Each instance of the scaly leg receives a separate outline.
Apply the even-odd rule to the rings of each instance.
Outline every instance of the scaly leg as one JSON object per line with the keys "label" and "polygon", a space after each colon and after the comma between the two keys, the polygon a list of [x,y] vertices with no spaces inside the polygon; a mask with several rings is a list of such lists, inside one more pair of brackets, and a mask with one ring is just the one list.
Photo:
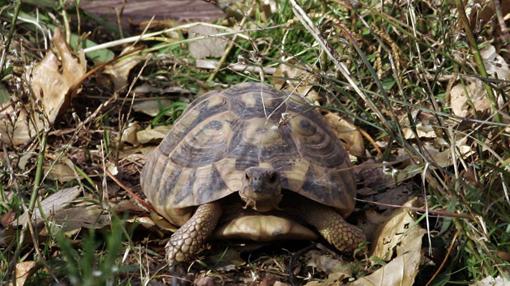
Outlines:
{"label": "scaly leg", "polygon": [[309,224],[315,227],[322,236],[331,244],[341,252],[353,253],[361,242],[367,241],[363,232],[357,227],[346,222],[342,216],[332,208],[327,206],[299,198],[293,201],[294,205],[288,207],[294,208],[297,213],[296,214]]}
{"label": "scaly leg", "polygon": [[215,229],[222,213],[222,208],[218,202],[214,202],[199,206],[196,210],[192,217],[173,234],[165,247],[167,261],[171,267],[179,263],[188,261],[203,248],[207,239],[208,239]]}

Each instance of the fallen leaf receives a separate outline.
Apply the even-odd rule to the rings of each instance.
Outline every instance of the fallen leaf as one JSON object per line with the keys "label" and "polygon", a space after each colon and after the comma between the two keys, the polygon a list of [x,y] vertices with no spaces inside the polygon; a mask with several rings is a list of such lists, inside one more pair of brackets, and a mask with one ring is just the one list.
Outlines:
{"label": "fallen leaf", "polygon": [[468,86],[461,83],[458,84],[453,87],[450,92],[450,106],[454,114],[460,117],[465,117],[470,114],[472,114],[476,111],[486,111],[491,109],[491,103],[486,94],[481,81],[476,79],[472,79],[474,80],[470,80]]}
{"label": "fallen leaf", "polygon": [[397,286],[412,286],[414,283],[416,275],[417,274],[421,255],[419,251],[413,251],[397,257],[390,262],[371,274],[367,276],[360,278],[349,284],[353,286],[374,285]]}
{"label": "fallen leaf", "polygon": [[324,115],[324,117],[333,130],[336,136],[345,143],[344,146],[350,154],[359,157],[364,155],[365,150],[363,138],[361,132],[351,123],[347,121],[335,113],[329,112]]}
{"label": "fallen leaf", "polygon": [[153,141],[159,141],[163,139],[168,133],[171,130],[172,126],[170,125],[161,125],[153,128],[149,127],[143,130],[137,132],[137,139],[140,144],[144,144]]}
{"label": "fallen leaf", "polygon": [[[390,285],[409,286],[413,285],[416,276],[418,272],[421,259],[422,238],[425,232],[415,221],[407,209],[403,208],[395,211],[389,220],[384,224],[377,237],[374,250],[372,256],[388,261],[396,254],[396,257],[376,271],[369,275],[359,279],[348,285]],[[403,206],[412,206],[416,200],[412,199]]]}
{"label": "fallen leaf", "polygon": [[209,276],[200,275],[200,276],[196,278],[193,284],[193,285],[198,286],[215,286],[216,284],[213,278]]}
{"label": "fallen leaf", "polygon": [[111,64],[106,65],[102,73],[109,75],[114,86],[114,90],[118,92],[124,89],[128,84],[128,79],[130,72],[134,67],[147,58],[147,56],[143,55],[139,52],[129,54],[135,47],[129,47],[122,51],[122,52],[118,59]]}
{"label": "fallen leaf", "polygon": [[[402,208],[395,211],[380,231],[378,235],[372,255],[382,259],[388,262],[394,254],[395,248],[402,243],[404,236],[411,230],[418,227],[413,217],[410,215],[408,209]],[[408,203],[404,205],[410,205]]]}
{"label": "fallen leaf", "polygon": [[138,146],[139,144],[137,137],[137,133],[141,128],[141,126],[136,122],[133,122],[129,123],[128,127],[123,130],[121,138],[121,142],[125,142],[129,143],[134,146]]}
{"label": "fallen leaf", "polygon": [[[111,50],[105,48],[93,51],[86,52],[86,57],[94,62],[94,64],[98,65],[102,63],[105,63],[113,59],[115,55]],[[98,45],[98,44],[88,39],[84,39],[81,37],[73,33],[71,33],[70,41],[70,45],[75,49],[81,48],[85,49],[93,47]],[[35,18],[34,21],[38,21]]]}
{"label": "fallen leaf", "polygon": [[[481,80],[477,79],[470,79],[467,86],[462,83],[457,84],[450,90],[450,105],[454,114],[461,117],[474,114],[474,111],[480,111],[482,112],[491,109],[491,102],[484,88]],[[510,80],[510,67],[503,57],[497,53],[496,49],[492,44],[480,51],[487,73],[492,77],[502,80]],[[497,99],[499,105],[504,104],[503,99],[500,95]]]}
{"label": "fallen leaf", "polygon": [[61,182],[66,182],[74,180],[78,178],[78,177],[74,170],[75,167],[73,162],[67,158],[62,158],[59,162],[46,164],[44,166],[44,171],[47,175],[47,178],[53,180]]}
{"label": "fallen leaf", "polygon": [[274,73],[272,82],[275,87],[279,89],[283,89],[288,91],[294,94],[298,94],[307,98],[311,103],[318,104],[320,97],[317,91],[313,89],[314,84],[316,80],[315,76],[308,72],[304,70],[293,67],[287,64],[280,64]]}
{"label": "fallen leaf", "polygon": [[[79,186],[75,186],[68,188],[62,189],[52,194],[40,202],[40,208],[36,207],[32,215],[32,221],[37,224],[43,221],[43,217],[40,211],[41,208],[45,217],[49,217],[55,214],[67,206],[75,199],[79,196],[82,191]],[[12,224],[15,226],[23,225],[27,223],[29,218],[28,212],[24,212],[17,220],[14,220]]]}
{"label": "fallen leaf", "polygon": [[312,250],[307,253],[306,257],[307,261],[306,265],[313,267],[322,272],[326,273],[328,276],[327,280],[320,282],[325,284],[339,282],[347,278],[352,277],[352,266],[351,264],[341,260],[333,258],[329,255],[321,253],[321,252],[316,250]]}
{"label": "fallen leaf", "polygon": [[16,264],[15,269],[15,273],[16,277],[15,284],[17,286],[23,286],[30,275],[32,271],[32,269],[36,266],[36,262],[34,261],[23,261],[25,262],[20,262]]}
{"label": "fallen leaf", "polygon": [[493,45],[489,45],[480,51],[487,73],[493,77],[497,77],[498,79],[505,80],[510,80],[510,70],[509,66],[506,62],[502,56],[497,53],[496,49]]}
{"label": "fallen leaf", "polygon": [[220,31],[213,27],[205,25],[197,25],[189,28],[189,39],[200,37],[207,37],[199,40],[194,40],[189,43],[189,50],[191,55],[196,59],[201,59],[209,57],[221,57],[225,52],[226,47],[228,43],[226,37],[213,36],[220,33]]}
{"label": "fallen leaf", "polygon": [[99,229],[111,224],[111,219],[109,215],[101,208],[97,205],[91,205],[87,206],[79,206],[71,208],[64,209],[54,214],[54,215],[51,219],[57,225],[65,232],[73,231],[81,228],[94,229]]}
{"label": "fallen leaf", "polygon": [[133,104],[133,109],[134,111],[144,113],[150,116],[154,117],[158,115],[161,111],[172,104],[172,101],[165,99],[147,99],[149,100],[144,100],[140,102]]}
{"label": "fallen leaf", "polygon": [[80,52],[79,57],[75,58],[72,54],[59,29],[56,29],[53,37],[53,45],[55,52],[49,51],[40,63],[35,66],[31,75],[31,89],[33,92],[34,102],[39,103],[42,110],[42,114],[34,112],[34,116],[30,116],[30,121],[27,112],[30,108],[29,106],[23,107],[20,103],[16,104],[4,104],[0,108],[0,140],[5,143],[9,143],[15,145],[20,145],[25,143],[29,140],[34,137],[37,132],[50,126],[55,120],[58,115],[69,101],[71,96],[71,91],[74,91],[85,75],[86,69],[86,61],[83,52]]}

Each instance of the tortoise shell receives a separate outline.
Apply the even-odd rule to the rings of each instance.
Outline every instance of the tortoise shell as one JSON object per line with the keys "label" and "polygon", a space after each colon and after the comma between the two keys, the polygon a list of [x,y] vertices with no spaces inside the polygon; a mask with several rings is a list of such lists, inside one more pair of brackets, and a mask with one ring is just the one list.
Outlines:
{"label": "tortoise shell", "polygon": [[180,210],[221,199],[240,190],[245,169],[253,166],[270,167],[280,173],[282,188],[298,193],[307,198],[335,208],[345,216],[353,210],[354,204],[355,186],[348,155],[319,112],[298,95],[278,91],[266,85],[257,83],[243,83],[222,91],[212,91],[201,96],[191,103],[169,133],[155,150],[148,155],[141,177],[141,187],[158,212],[175,222]]}

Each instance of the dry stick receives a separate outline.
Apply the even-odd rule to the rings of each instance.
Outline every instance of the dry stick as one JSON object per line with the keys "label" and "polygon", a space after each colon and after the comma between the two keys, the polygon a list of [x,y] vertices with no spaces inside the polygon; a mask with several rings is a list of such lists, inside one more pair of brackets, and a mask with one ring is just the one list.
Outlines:
{"label": "dry stick", "polygon": [[[84,53],[92,52],[98,50],[105,49],[129,43],[132,43],[147,39],[167,33],[197,26],[202,25],[219,29],[230,31],[231,32],[221,33],[213,36],[223,36],[233,34],[235,34],[246,39],[249,39],[249,37],[245,35],[226,27],[203,22],[195,22],[174,27],[156,32],[135,36],[109,42],[91,47],[84,49]],[[200,37],[200,39],[207,38],[208,36]]]}
{"label": "dry stick", "polygon": [[379,118],[387,127],[390,131],[392,130],[381,112],[377,108],[373,102],[368,98],[354,81],[350,75],[348,70],[344,64],[338,60],[335,56],[335,52],[320,35],[320,31],[315,27],[313,23],[302,8],[297,4],[295,0],[289,0],[292,6],[294,13],[303,25],[315,39],[334,64],[351,86],[354,90],[365,102],[370,108]]}
{"label": "dry stick", "polygon": [[150,211],[157,212],[152,205],[144,200],[134,192],[131,188],[127,186],[107,170],[104,170],[107,175],[120,187],[126,191],[131,197],[145,208]]}
{"label": "dry stick", "polygon": [[[484,78],[488,78],[488,74],[476,40],[471,30],[468,19],[465,13],[465,8],[462,0],[455,0],[455,4],[459,15],[459,20],[464,30],[473,56],[480,76]],[[493,89],[483,80],[483,85],[488,97],[491,102],[492,110],[495,114],[495,118],[497,122],[502,122],[502,118],[500,112],[499,114],[497,99],[493,92]]]}
{"label": "dry stick", "polygon": [[371,204],[376,205],[394,208],[406,208],[414,212],[419,212],[431,214],[444,217],[466,218],[467,219],[475,220],[476,219],[472,216],[467,214],[461,213],[455,213],[443,210],[433,210],[409,206],[398,205],[372,201],[361,199],[356,198],[355,200],[358,201]]}
{"label": "dry stick", "polygon": [[446,263],[446,262],[450,256],[455,245],[457,245],[456,242],[457,239],[459,234],[459,230],[457,230],[454,235],[454,236],[451,241],[449,248],[448,246],[447,254],[443,259],[441,263],[432,276],[427,283],[426,286],[430,285],[432,282],[442,270],[444,267]]}
{"label": "dry stick", "polygon": [[15,11],[11,22],[11,26],[9,32],[5,47],[2,53],[0,60],[0,75],[2,74],[4,69],[5,63],[5,59],[9,49],[14,32],[16,26],[16,22],[20,11],[21,1],[22,0],[17,0],[16,2]]}
{"label": "dry stick", "polygon": [[[20,237],[18,241],[12,258],[9,264],[7,269],[7,273],[11,273],[13,270],[17,262],[17,260],[21,252],[21,248],[24,242],[27,224],[30,231],[36,252],[40,255],[40,250],[38,248],[34,230],[31,221],[33,212],[35,207],[39,189],[40,183],[42,179],[43,167],[44,155],[46,148],[47,138],[47,134],[43,132],[40,144],[40,151],[37,158],[36,165],[36,172],[33,184],[33,188],[27,211],[29,219],[26,226],[25,224],[21,231]],[[39,256],[42,258],[42,255]],[[13,279],[15,278],[13,275]]]}
{"label": "dry stick", "polygon": [[[207,81],[211,83],[219,71],[224,65],[227,58],[235,44],[236,39],[237,41],[238,34],[234,34],[234,35],[230,41],[228,46],[219,61],[218,64],[215,69],[208,78]],[[241,28],[245,25],[246,20],[253,9],[254,5],[252,5],[252,6],[243,18],[239,24],[239,27]]]}

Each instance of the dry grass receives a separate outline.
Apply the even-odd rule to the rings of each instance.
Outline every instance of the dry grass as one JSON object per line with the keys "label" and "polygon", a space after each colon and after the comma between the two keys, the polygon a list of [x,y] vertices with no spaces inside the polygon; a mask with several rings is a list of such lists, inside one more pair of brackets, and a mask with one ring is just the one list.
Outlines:
{"label": "dry grass", "polygon": [[[325,110],[333,111],[351,122],[362,132],[366,148],[356,159],[357,166],[370,161],[378,169],[393,175],[398,185],[404,185],[422,201],[415,216],[427,233],[423,257],[428,264],[422,266],[417,285],[463,284],[508,273],[510,255],[508,147],[508,76],[501,79],[502,63],[494,65],[483,52],[491,44],[504,62],[510,62],[504,5],[488,12],[491,1],[444,3],[440,1],[395,1],[381,5],[381,1],[362,1],[360,8],[349,7],[346,1],[281,1],[277,13],[259,2],[243,1],[229,8],[242,18],[216,22],[217,34],[189,39],[188,32],[194,24],[182,24],[163,30],[140,30],[136,37],[120,40],[89,16],[82,14],[78,23],[74,7],[64,11],[60,5],[51,8],[11,4],[0,8],[0,39],[2,54],[0,98],[6,93],[12,106],[23,106],[34,116],[42,114],[25,75],[43,57],[50,42],[47,34],[55,27],[63,27],[68,39],[80,40],[78,32],[91,31],[89,40],[107,44],[102,46],[87,42],[88,71],[79,94],[48,130],[43,130],[27,143],[16,146],[0,142],[0,281],[13,280],[15,267],[22,261],[35,261],[29,283],[52,283],[64,281],[77,285],[118,284],[144,284],[151,279],[164,282],[172,281],[164,265],[163,245],[169,234],[153,226],[145,227],[132,221],[148,216],[145,210],[107,177],[107,170],[136,191],[144,154],[155,142],[130,142],[122,137],[136,121],[140,128],[170,125],[181,113],[187,102],[205,91],[245,81],[261,81],[299,92],[305,92]],[[275,282],[302,283],[327,277],[307,265],[307,259],[300,251],[304,244],[276,245],[249,248],[233,243],[220,243],[204,253],[190,267],[189,281],[213,277],[217,283],[236,285]],[[10,223],[26,211],[32,213],[40,207],[39,200],[75,184],[83,190],[78,200],[68,204],[77,208],[93,208],[94,216],[83,215],[83,220],[94,220],[69,231],[50,221],[13,228]],[[199,68],[187,48],[190,43],[212,37],[225,37],[228,45],[210,69]],[[129,72],[125,87],[116,87],[96,59],[105,59],[110,65],[130,56],[140,57]],[[156,116],[149,116],[134,109],[135,104],[156,98],[173,101],[170,105],[160,106]],[[473,81],[480,85],[475,94],[483,99],[474,99],[459,107],[457,90],[468,90]],[[355,276],[364,276],[380,266],[373,258],[355,263]],[[397,187],[377,188],[360,175],[359,188],[368,187],[380,196],[386,194]],[[358,215],[361,222],[369,210],[381,210],[372,204],[360,201]],[[110,59],[128,45],[133,47],[129,54]],[[95,231],[89,230],[95,219],[103,221]],[[62,165],[70,180],[59,180]],[[363,193],[359,197],[366,201],[374,198]]]}

